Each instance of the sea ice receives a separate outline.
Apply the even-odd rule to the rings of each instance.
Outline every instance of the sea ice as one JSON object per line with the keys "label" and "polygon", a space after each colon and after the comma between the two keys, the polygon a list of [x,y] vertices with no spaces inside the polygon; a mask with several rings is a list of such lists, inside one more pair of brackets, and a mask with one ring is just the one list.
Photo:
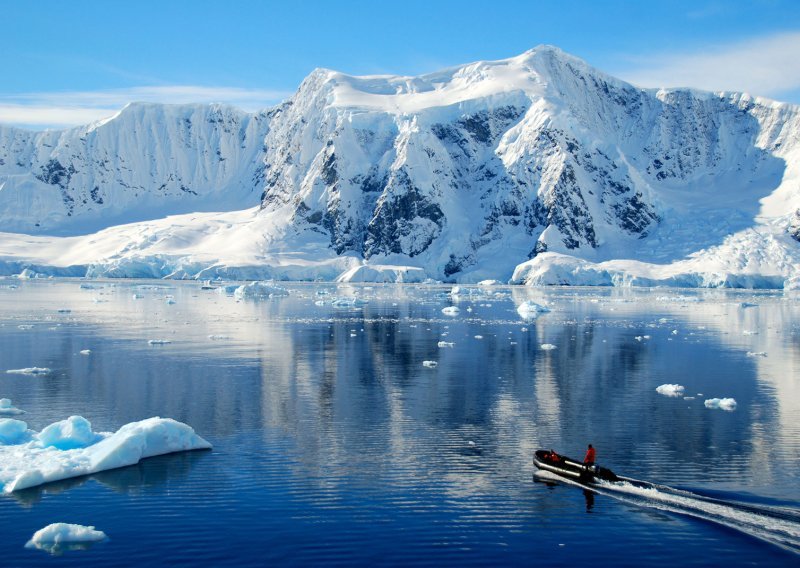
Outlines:
{"label": "sea ice", "polygon": [[745,354],[750,357],[766,357],[767,353],[763,351],[757,352],[749,352],[749,351]]}
{"label": "sea ice", "polygon": [[533,319],[537,317],[541,314],[551,311],[546,307],[531,300],[528,300],[523,302],[518,306],[517,311],[520,316],[525,319]]}
{"label": "sea ice", "polygon": [[7,398],[2,398],[0,401],[0,416],[17,415],[26,413],[24,411],[19,409],[13,406],[11,400]]}
{"label": "sea ice", "polygon": [[89,349],[83,349],[85,350],[81,350],[80,353],[82,355],[89,355],[93,352]]}
{"label": "sea ice", "polygon": [[7,374],[18,374],[35,376],[51,374],[52,370],[48,368],[32,367],[31,368],[15,369],[6,371]]}
{"label": "sea ice", "polygon": [[172,340],[164,339],[150,339],[152,340],[148,340],[148,344],[151,345],[161,345],[170,344]]}
{"label": "sea ice", "polygon": [[539,347],[543,350],[553,350],[557,349],[557,346],[553,344],[546,343],[544,344],[543,344]]}
{"label": "sea ice", "polygon": [[440,348],[454,347],[455,343],[453,342],[439,341],[436,345]]}
{"label": "sea ice", "polygon": [[334,299],[331,303],[332,306],[338,308],[355,308],[364,306],[370,303],[366,300],[355,297],[347,297],[345,298],[340,298]]}
{"label": "sea ice", "polygon": [[704,401],[705,407],[711,409],[720,409],[728,411],[732,411],[736,409],[737,403],[735,399],[731,398],[712,398]]}
{"label": "sea ice", "polygon": [[446,307],[441,310],[443,314],[450,316],[456,316],[459,314],[460,310],[458,307],[454,306],[450,306]]}
{"label": "sea ice", "polygon": [[685,390],[684,386],[677,384],[662,384],[656,388],[656,392],[662,395],[670,397],[679,397],[683,396]]}
{"label": "sea ice", "polygon": [[438,361],[426,360],[422,363],[424,367],[431,368],[436,368],[438,365]]}
{"label": "sea ice", "polygon": [[123,426],[116,433],[93,433],[88,421],[81,417],[71,417],[66,420],[54,424],[37,433],[28,430],[25,422],[7,419],[0,420],[0,487],[6,493],[68,478],[90,474],[135,464],[144,458],[181,451],[200,449],[210,449],[211,445],[187,425],[174,420],[155,417]]}
{"label": "sea ice", "polygon": [[62,523],[54,523],[37,531],[26,544],[26,548],[36,548],[45,550],[52,553],[57,553],[63,544],[88,543],[99,542],[108,538],[104,532],[96,530],[94,526],[85,526],[76,524]]}

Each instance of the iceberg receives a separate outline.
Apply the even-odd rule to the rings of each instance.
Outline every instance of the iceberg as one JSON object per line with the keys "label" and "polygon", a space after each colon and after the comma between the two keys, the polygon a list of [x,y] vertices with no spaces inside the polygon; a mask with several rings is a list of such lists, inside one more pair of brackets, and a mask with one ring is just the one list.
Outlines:
{"label": "iceberg", "polygon": [[239,286],[234,292],[234,297],[238,299],[249,298],[270,298],[275,297],[288,296],[289,292],[284,288],[280,287],[268,282],[254,281],[248,284]]}
{"label": "iceberg", "polygon": [[0,416],[5,415],[14,415],[23,414],[26,412],[13,406],[11,400],[7,398],[2,398],[0,401]]}
{"label": "iceberg", "polygon": [[735,399],[731,398],[712,398],[704,401],[705,407],[711,409],[721,409],[727,411],[733,411],[737,408],[737,403]]}
{"label": "iceberg", "polygon": [[662,395],[670,397],[680,397],[684,395],[685,387],[679,384],[662,384],[656,388],[656,392]]}
{"label": "iceberg", "polygon": [[18,374],[35,376],[42,375],[46,375],[52,373],[51,369],[47,368],[31,367],[32,368],[15,369],[6,371],[7,374]]}
{"label": "iceberg", "polygon": [[459,314],[460,310],[458,307],[454,306],[450,306],[446,307],[441,310],[444,315],[451,316],[456,316]]}
{"label": "iceberg", "polygon": [[528,300],[521,303],[517,309],[518,314],[525,319],[535,319],[541,314],[551,311],[548,308],[533,301]]}
{"label": "iceberg", "polygon": [[85,526],[76,524],[62,523],[52,523],[36,532],[26,544],[26,548],[35,548],[45,550],[52,554],[56,554],[60,553],[62,549],[70,549],[72,544],[84,544],[102,541],[108,539],[104,532],[96,530],[94,526]]}
{"label": "iceberg", "polygon": [[175,420],[156,417],[124,425],[116,433],[94,433],[88,420],[77,415],[51,425],[38,433],[28,430],[25,422],[8,419],[0,420],[0,487],[5,494],[51,482],[136,464],[142,459],[170,453],[201,449],[211,449],[211,444],[195,433],[191,427]]}

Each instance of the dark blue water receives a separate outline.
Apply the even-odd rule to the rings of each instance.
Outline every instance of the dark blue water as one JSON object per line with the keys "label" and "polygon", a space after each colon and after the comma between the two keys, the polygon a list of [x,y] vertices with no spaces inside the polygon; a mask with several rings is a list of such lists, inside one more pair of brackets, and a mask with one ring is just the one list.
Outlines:
{"label": "dark blue water", "polygon": [[[190,423],[215,449],[148,459],[138,465],[0,497],[0,565],[148,566],[379,565],[577,565],[628,566],[797,565],[800,537],[800,302],[796,297],[764,293],[491,288],[460,296],[458,317],[443,316],[448,288],[404,286],[337,287],[329,285],[291,285],[289,298],[238,302],[189,282],[141,288],[138,281],[82,290],[77,281],[20,282],[17,289],[0,280],[0,394],[28,412],[22,418],[35,430],[75,413],[91,420],[95,430],[112,431],[129,422],[159,415]],[[598,460],[622,475],[663,485],[651,492],[604,487],[595,492],[533,475],[532,451],[549,446],[579,459],[588,441],[598,448]],[[110,536],[109,541],[58,556],[23,548],[32,533],[54,521],[93,525]],[[529,297],[553,309],[533,322],[520,319],[515,306]],[[356,311],[333,308],[329,299],[354,293],[370,302]],[[660,396],[654,389],[664,383],[682,383],[690,400]],[[704,408],[704,399],[734,397],[739,405],[734,412]],[[4,370],[36,366],[54,369],[47,377],[7,375]],[[148,339],[169,339],[169,345],[148,345]]]}

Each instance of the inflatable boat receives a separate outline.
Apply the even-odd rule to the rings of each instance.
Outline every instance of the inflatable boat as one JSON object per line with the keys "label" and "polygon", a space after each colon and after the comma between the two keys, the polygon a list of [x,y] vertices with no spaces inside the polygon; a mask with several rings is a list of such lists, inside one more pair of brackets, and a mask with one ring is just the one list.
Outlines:
{"label": "inflatable boat", "polygon": [[555,453],[547,450],[537,450],[534,455],[533,462],[536,467],[543,470],[549,471],[582,483],[595,483],[600,480],[607,481],[620,481],[621,479],[609,469],[596,465],[588,466],[579,461]]}

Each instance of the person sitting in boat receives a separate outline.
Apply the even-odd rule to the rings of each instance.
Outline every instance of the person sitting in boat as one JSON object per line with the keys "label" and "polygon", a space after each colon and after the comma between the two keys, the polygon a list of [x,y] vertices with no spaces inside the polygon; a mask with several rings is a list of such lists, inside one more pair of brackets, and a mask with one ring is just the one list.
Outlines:
{"label": "person sitting in boat", "polygon": [[592,467],[595,465],[596,457],[596,452],[592,445],[593,444],[588,444],[588,448],[583,462],[586,467]]}
{"label": "person sitting in boat", "polygon": [[553,450],[551,449],[549,454],[547,454],[544,458],[556,463],[560,462],[563,458],[559,455]]}

